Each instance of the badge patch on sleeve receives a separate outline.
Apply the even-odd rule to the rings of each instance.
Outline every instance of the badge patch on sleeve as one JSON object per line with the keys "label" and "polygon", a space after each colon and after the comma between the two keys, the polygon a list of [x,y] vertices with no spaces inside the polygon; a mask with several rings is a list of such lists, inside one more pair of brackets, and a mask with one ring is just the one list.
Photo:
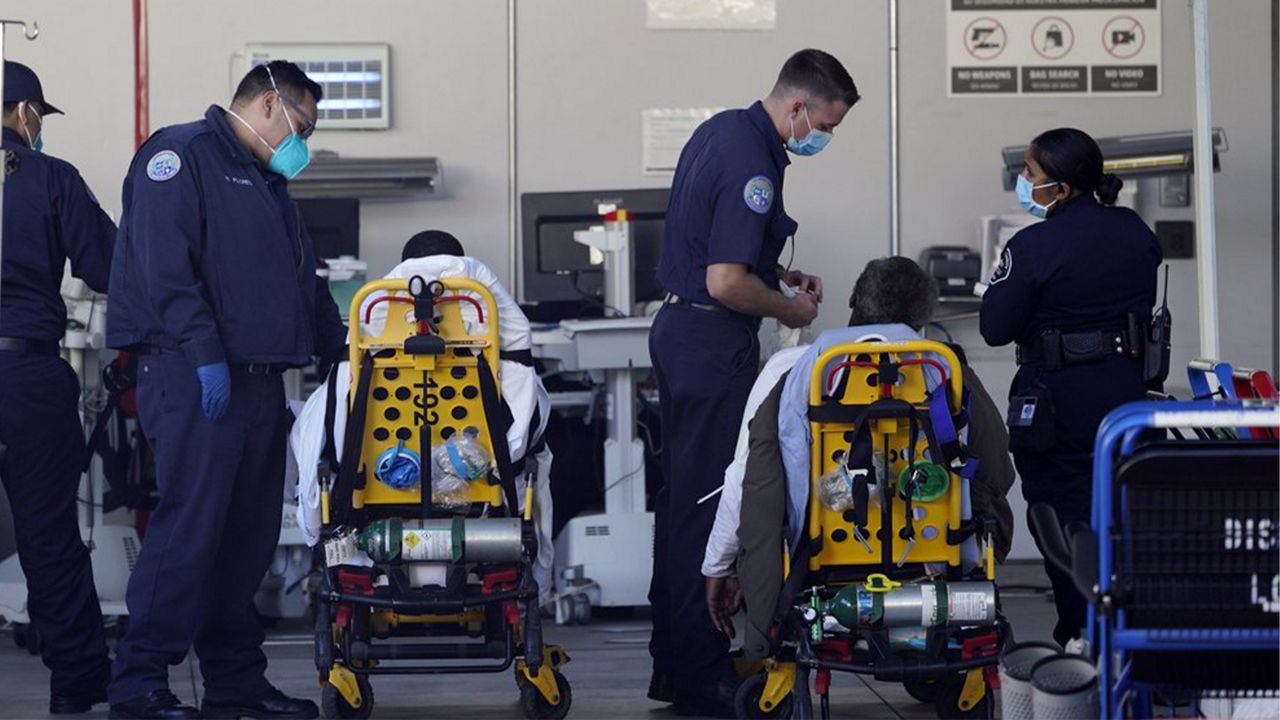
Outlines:
{"label": "badge patch on sleeve", "polygon": [[1011,272],[1013,263],[1012,257],[1010,249],[1006,247],[1003,251],[999,262],[988,284],[994,285],[1008,278]]}
{"label": "badge patch on sleeve", "polygon": [[762,175],[754,177],[746,183],[743,193],[745,203],[752,211],[763,215],[771,209],[774,198],[774,190],[771,180],[767,177]]}
{"label": "badge patch on sleeve", "polygon": [[179,173],[181,166],[181,160],[177,153],[170,150],[163,150],[152,157],[147,164],[147,176],[152,180],[158,182],[168,181]]}

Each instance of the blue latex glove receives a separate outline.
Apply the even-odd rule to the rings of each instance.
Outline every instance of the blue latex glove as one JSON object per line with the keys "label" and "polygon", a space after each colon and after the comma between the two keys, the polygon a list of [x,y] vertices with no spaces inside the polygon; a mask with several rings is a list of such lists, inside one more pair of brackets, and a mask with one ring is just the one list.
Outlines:
{"label": "blue latex glove", "polygon": [[231,384],[229,366],[224,362],[201,366],[196,369],[202,391],[202,409],[207,419],[216,421],[224,415],[229,404],[231,392]]}

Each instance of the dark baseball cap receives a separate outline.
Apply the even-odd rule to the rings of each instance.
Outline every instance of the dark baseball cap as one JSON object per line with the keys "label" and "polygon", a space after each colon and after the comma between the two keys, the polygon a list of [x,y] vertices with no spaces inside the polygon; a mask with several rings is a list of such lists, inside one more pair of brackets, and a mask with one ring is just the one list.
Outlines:
{"label": "dark baseball cap", "polygon": [[39,101],[44,109],[44,114],[64,114],[61,110],[50,104],[44,97],[41,83],[33,70],[24,64],[12,61],[4,61],[4,78],[3,103],[15,103],[23,101]]}

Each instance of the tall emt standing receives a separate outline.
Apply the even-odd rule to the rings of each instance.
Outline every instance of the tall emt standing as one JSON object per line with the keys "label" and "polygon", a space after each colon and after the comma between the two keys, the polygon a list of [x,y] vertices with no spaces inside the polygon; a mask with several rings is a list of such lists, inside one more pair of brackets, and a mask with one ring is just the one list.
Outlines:
{"label": "tall emt standing", "polygon": [[[701,573],[701,560],[716,511],[716,503],[697,503],[718,486],[734,452],[738,423],[726,419],[741,417],[759,365],[758,329],[762,317],[772,317],[793,328],[808,326],[816,317],[823,293],[820,278],[780,267],[777,260],[798,224],[785,212],[782,189],[788,154],[809,156],[820,153],[859,96],[852,78],[836,58],[818,49],[798,52],[785,62],[770,96],[748,108],[723,112],[699,126],[681,153],[673,182],[658,275],[668,297],[650,333],[650,352],[658,384],[665,446],[662,458],[664,484],[655,501],[655,555],[650,597],[654,627],[650,646],[655,668],[648,695],[655,700],[675,703],[678,711],[731,717],[735,677],[728,653],[728,638],[714,627],[707,602],[729,602],[737,594],[732,577],[709,586]],[[793,298],[778,290],[781,281],[800,290]]]}
{"label": "tall emt standing", "polygon": [[138,399],[142,428],[155,451],[159,500],[126,594],[132,624],[118,647],[109,694],[114,718],[184,718],[201,716],[168,691],[167,671],[194,646],[204,680],[203,717],[312,718],[319,714],[314,702],[286,697],[267,682],[262,630],[253,608],[253,597],[268,567],[280,532],[286,452],[282,372],[320,358],[332,360],[340,356],[346,334],[326,283],[317,277],[314,250],[285,184],[310,162],[306,140],[314,130],[322,89],[291,62],[277,61],[251,69],[238,86],[230,110],[211,105],[202,120],[161,129],[137,152],[123,188],[123,219],[116,248],[108,322],[108,344],[140,353]]}

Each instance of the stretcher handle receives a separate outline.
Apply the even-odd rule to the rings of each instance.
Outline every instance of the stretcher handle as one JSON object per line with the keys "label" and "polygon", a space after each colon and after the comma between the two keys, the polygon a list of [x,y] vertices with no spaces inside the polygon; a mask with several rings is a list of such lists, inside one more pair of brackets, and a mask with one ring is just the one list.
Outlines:
{"label": "stretcher handle", "polygon": [[[865,361],[846,360],[834,365],[828,373],[825,384],[828,396],[833,390],[833,385],[836,374],[841,370],[852,367],[864,367],[877,369],[881,366],[876,363]],[[948,382],[948,375],[945,367],[939,361],[929,358],[903,360],[895,364],[899,366],[928,365],[933,367],[940,373],[944,387]]]}
{"label": "stretcher handle", "polygon": [[[446,302],[467,302],[474,306],[480,323],[484,323],[484,316],[483,307],[476,299],[460,295],[449,295],[433,298],[433,306]],[[366,308],[364,320],[366,324],[371,322],[373,308],[382,302],[414,303],[414,299],[409,297],[390,295],[385,295],[371,301]]]}
{"label": "stretcher handle", "polygon": [[952,411],[957,413],[962,406],[963,388],[960,362],[954,351],[944,344],[935,341],[921,340],[899,342],[872,341],[841,343],[828,348],[821,353],[815,363],[808,383],[809,391],[809,403],[811,407],[820,406],[824,401],[824,388],[822,372],[831,363],[838,362],[842,359],[863,354],[872,355],[887,353],[900,356],[905,353],[930,354],[942,359],[943,363],[956,371],[950,374],[950,381],[946,385]]}
{"label": "stretcher handle", "polygon": [[475,307],[477,314],[478,323],[484,323],[484,314],[482,306],[476,299],[461,295],[445,295],[434,298],[433,304],[437,305],[447,302],[467,302]]}

